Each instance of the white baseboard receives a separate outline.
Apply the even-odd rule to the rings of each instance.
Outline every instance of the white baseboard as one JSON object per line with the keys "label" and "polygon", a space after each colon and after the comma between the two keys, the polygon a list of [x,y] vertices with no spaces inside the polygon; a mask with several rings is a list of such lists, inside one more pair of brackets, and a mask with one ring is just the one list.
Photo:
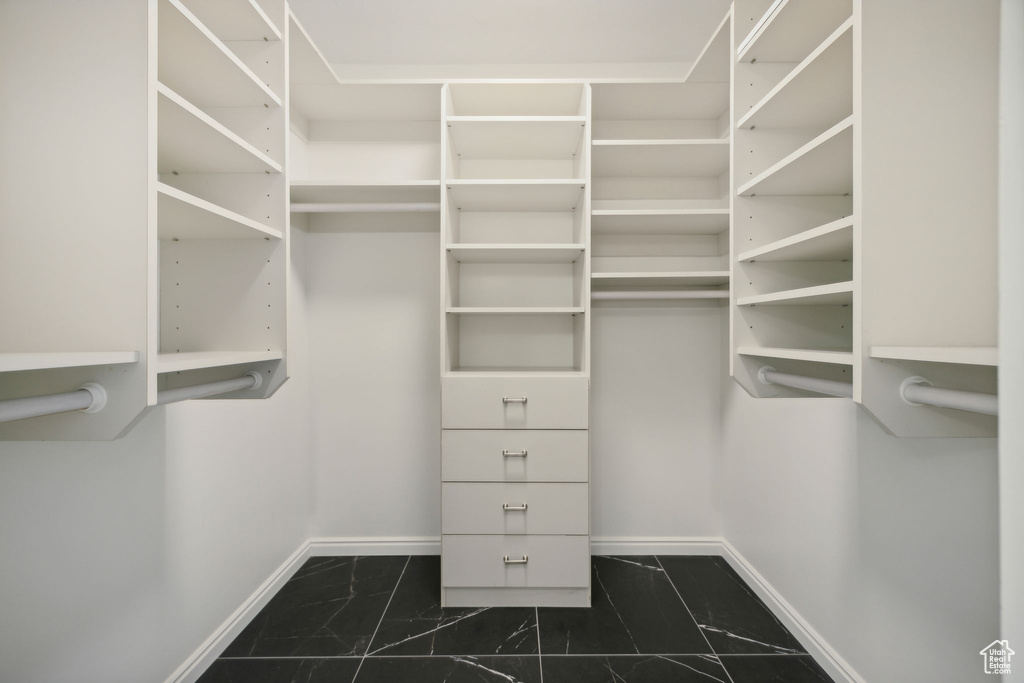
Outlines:
{"label": "white baseboard", "polygon": [[[593,555],[711,555],[722,556],[814,658],[837,683],[865,683],[863,679],[824,639],[733,546],[720,537],[592,537],[591,550]],[[304,542],[164,683],[193,683],[310,557],[360,555],[440,555],[440,537],[319,537]]]}
{"label": "white baseboard", "polygon": [[310,552],[311,556],[346,556],[351,555],[370,556],[393,555],[440,555],[441,545],[439,537],[318,537],[309,539]]}
{"label": "white baseboard", "polygon": [[723,555],[722,539],[717,537],[591,537],[591,554],[599,556],[620,555]]}
{"label": "white baseboard", "polygon": [[256,589],[242,605],[167,679],[165,683],[194,683],[241,632],[270,600],[299,569],[311,555],[310,550],[310,543],[306,541]]}
{"label": "white baseboard", "polygon": [[728,541],[721,539],[723,557],[745,582],[765,603],[773,613],[794,636],[822,668],[838,683],[866,683],[863,679],[827,642],[735,548]]}

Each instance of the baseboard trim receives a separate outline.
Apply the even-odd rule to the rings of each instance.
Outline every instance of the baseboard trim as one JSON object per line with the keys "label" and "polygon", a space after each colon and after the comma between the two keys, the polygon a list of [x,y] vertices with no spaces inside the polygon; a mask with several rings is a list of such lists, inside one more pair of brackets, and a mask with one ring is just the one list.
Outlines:
{"label": "baseboard trim", "polygon": [[289,558],[272,573],[226,621],[222,623],[192,655],[167,679],[164,683],[194,683],[241,632],[270,600],[298,570],[311,555],[309,541],[305,541]]}
{"label": "baseboard trim", "polygon": [[342,556],[353,555],[370,556],[393,555],[440,555],[441,547],[440,537],[319,537],[309,539],[310,556]]}
{"label": "baseboard trim", "polygon": [[722,539],[715,537],[591,537],[591,553],[598,556],[617,555],[723,555]]}
{"label": "baseboard trim", "polygon": [[863,679],[745,558],[742,554],[727,541],[722,538],[721,543],[723,557],[740,576],[768,606],[774,614],[797,639],[814,659],[837,683],[866,683]]}

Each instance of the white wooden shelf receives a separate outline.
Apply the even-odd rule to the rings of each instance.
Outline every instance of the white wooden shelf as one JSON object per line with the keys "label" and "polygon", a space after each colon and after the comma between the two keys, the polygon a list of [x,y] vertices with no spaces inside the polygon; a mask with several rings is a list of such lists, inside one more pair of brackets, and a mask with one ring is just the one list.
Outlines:
{"label": "white wooden shelf", "polygon": [[551,377],[575,377],[584,376],[584,372],[578,368],[557,366],[553,367],[539,366],[486,366],[482,367],[454,368],[442,375],[446,377],[453,377],[470,375],[477,376],[512,377],[534,376]]}
{"label": "white wooden shelf", "polygon": [[846,350],[802,349],[771,347],[739,346],[737,350],[739,355],[823,363],[852,366],[854,361],[852,351]]}
{"label": "white wooden shelf", "polygon": [[158,239],[257,239],[268,238],[279,239],[283,236],[280,231],[161,182],[157,182],[158,202]]}
{"label": "white wooden shelf", "polygon": [[853,216],[848,216],[757,248],[740,253],[736,259],[740,262],[767,261],[843,261],[852,259],[853,243]]}
{"label": "white wooden shelf", "polygon": [[158,87],[158,172],[163,173],[246,173],[281,172],[281,165],[213,119],[161,82]]}
{"label": "white wooden shelf", "polygon": [[255,0],[180,0],[191,11],[222,41],[274,41],[281,40],[281,33]]}
{"label": "white wooden shelf", "polygon": [[395,182],[354,182],[318,180],[290,181],[290,196],[293,203],[417,203],[440,202],[440,180],[415,180]]}
{"label": "white wooden shelf", "polygon": [[592,234],[686,235],[695,234],[721,234],[729,229],[730,210],[726,208],[720,209],[596,209],[591,211],[591,220]]}
{"label": "white wooden shelf", "polygon": [[597,290],[605,290],[619,288],[652,287],[679,287],[728,285],[730,277],[729,271],[678,271],[674,272],[592,272],[592,289]]}
{"label": "white wooden shelf", "polygon": [[853,288],[853,282],[842,282],[783,291],[767,294],[737,298],[737,306],[766,305],[852,305]]}
{"label": "white wooden shelf", "polygon": [[456,210],[473,211],[573,211],[583,200],[585,181],[579,179],[501,180],[460,180],[450,179],[445,183],[450,193],[449,207]]}
{"label": "white wooden shelf", "polygon": [[179,91],[198,107],[277,106],[281,106],[282,100],[263,82],[207,27],[178,0],[160,0],[159,8],[158,77],[161,82]]}
{"label": "white wooden shelf", "polygon": [[994,367],[998,366],[998,347],[890,347],[872,346],[869,350],[869,357],[883,359],[917,361],[966,365],[990,366]]}
{"label": "white wooden shelf", "polygon": [[592,173],[594,177],[695,177],[718,176],[728,171],[730,146],[728,139],[676,139],[672,140],[593,140]]}
{"label": "white wooden shelf", "polygon": [[852,88],[853,18],[845,22],[742,117],[737,124],[737,128],[825,128],[852,114]]}
{"label": "white wooden shelf", "polygon": [[0,353],[0,372],[11,372],[81,367],[113,365],[137,363],[139,359],[139,353],[131,351],[123,352],[53,352],[31,353]]}
{"label": "white wooden shelf", "polygon": [[582,83],[532,82],[505,82],[485,81],[451,83],[450,90],[452,105],[448,111],[448,115],[469,116],[577,116],[583,113],[583,100],[584,88]]}
{"label": "white wooden shelf", "polygon": [[585,244],[449,244],[446,248],[456,261],[462,263],[573,263],[585,252]]}
{"label": "white wooden shelf", "polygon": [[852,192],[853,176],[853,117],[851,116],[832,127],[740,187],[737,193],[742,196],[767,195],[844,195]]}
{"label": "white wooden shelf", "polygon": [[690,68],[685,78],[687,83],[707,83],[711,82],[728,83],[730,79],[731,65],[731,51],[730,20],[732,13],[731,9],[726,14],[707,43]]}
{"label": "white wooden shelf", "polygon": [[[379,135],[389,124],[417,122],[438,122],[440,118],[440,84],[396,83],[379,84],[326,82],[322,83],[293,83],[290,88],[290,104],[292,110],[308,121],[357,122],[371,135]],[[429,126],[432,135],[439,134],[439,127]]]}
{"label": "white wooden shelf", "polygon": [[289,81],[291,86],[302,84],[338,84],[338,79],[333,69],[288,6],[289,38]]}
{"label": "white wooden shelf", "polygon": [[583,306],[562,307],[456,307],[448,306],[445,311],[450,314],[469,315],[556,315],[579,314],[586,312]]}
{"label": "white wooden shelf", "polygon": [[203,352],[159,353],[156,364],[156,372],[160,374],[218,367],[258,363],[283,359],[283,352],[279,351],[253,352],[212,351]]}
{"label": "white wooden shelf", "polygon": [[727,78],[725,83],[621,83],[593,84],[592,118],[595,122],[606,121],[644,121],[717,120],[729,110],[729,87]]}
{"label": "white wooden shelf", "polygon": [[765,14],[751,33],[739,43],[737,61],[748,63],[753,61],[770,62],[799,62],[805,57],[834,29],[852,15],[851,2],[839,0],[778,0],[769,6]]}
{"label": "white wooden shelf", "polygon": [[569,159],[579,150],[586,124],[586,116],[449,116],[447,122],[453,147],[463,159]]}

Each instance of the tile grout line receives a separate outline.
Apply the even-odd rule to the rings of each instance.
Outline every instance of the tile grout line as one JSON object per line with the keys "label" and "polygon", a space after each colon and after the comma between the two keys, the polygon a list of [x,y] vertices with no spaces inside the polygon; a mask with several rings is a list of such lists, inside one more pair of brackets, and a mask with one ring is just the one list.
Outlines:
{"label": "tile grout line", "polygon": [[535,620],[537,631],[538,659],[538,663],[540,675],[540,683],[543,683],[543,665],[540,632],[539,610],[535,605]]}
{"label": "tile grout line", "polygon": [[730,683],[735,683],[725,666],[717,652],[713,647],[685,601],[681,595],[661,561],[659,556],[653,555],[656,561],[663,572],[670,585],[682,603],[707,644],[712,653],[719,662],[722,669]]}
{"label": "tile grout line", "polygon": [[380,626],[392,601],[406,569],[411,559],[411,555],[406,557],[406,561],[398,579],[387,602],[372,636],[363,655],[352,679],[352,683],[355,682],[361,670],[361,668],[371,648]]}

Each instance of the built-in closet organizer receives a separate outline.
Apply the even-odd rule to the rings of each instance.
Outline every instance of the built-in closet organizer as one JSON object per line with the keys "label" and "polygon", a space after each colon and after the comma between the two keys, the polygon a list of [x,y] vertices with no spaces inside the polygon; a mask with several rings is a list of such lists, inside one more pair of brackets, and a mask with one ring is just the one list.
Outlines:
{"label": "built-in closet organizer", "polygon": [[[10,55],[0,75],[3,87],[0,229],[0,302],[4,323],[0,341],[0,440],[112,440],[125,433],[151,406],[197,397],[255,399],[270,397],[286,379],[287,331],[288,222],[285,172],[287,117],[285,1],[111,0],[100,3],[16,3],[5,16]],[[61,36],[60,40],[40,41],[38,36]],[[33,61],[33,70],[22,69],[23,60]]]}
{"label": "built-in closet organizer", "polygon": [[589,136],[590,88],[585,83],[473,83],[448,84],[443,91],[441,296],[442,482],[442,603],[448,606],[509,605],[586,606],[590,604],[588,427],[589,423]]}

